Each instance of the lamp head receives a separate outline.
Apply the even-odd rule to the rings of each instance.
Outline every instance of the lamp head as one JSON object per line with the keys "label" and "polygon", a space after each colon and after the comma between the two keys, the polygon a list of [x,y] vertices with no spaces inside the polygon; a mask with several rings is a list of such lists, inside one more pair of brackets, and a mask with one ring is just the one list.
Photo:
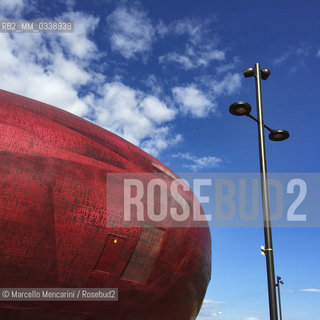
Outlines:
{"label": "lamp head", "polygon": [[264,80],[268,80],[266,79],[270,76],[271,72],[269,69],[264,69],[262,70],[261,71],[261,78]]}
{"label": "lamp head", "polygon": [[243,74],[246,78],[251,77],[255,75],[255,73],[254,69],[250,67],[250,68],[245,69],[243,72]]}
{"label": "lamp head", "polygon": [[279,129],[275,130],[272,130],[269,135],[269,139],[273,141],[281,141],[285,140],[289,138],[289,132],[285,130]]}
{"label": "lamp head", "polygon": [[231,105],[230,104],[229,110],[231,114],[238,116],[249,115],[251,111],[251,106],[249,103],[241,101],[237,102],[236,102]]}

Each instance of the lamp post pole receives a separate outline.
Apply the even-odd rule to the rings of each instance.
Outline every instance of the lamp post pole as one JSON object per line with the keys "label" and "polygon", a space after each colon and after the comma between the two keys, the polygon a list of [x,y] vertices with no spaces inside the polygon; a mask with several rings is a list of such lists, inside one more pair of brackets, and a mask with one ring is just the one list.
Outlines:
{"label": "lamp post pole", "polygon": [[280,284],[281,284],[285,283],[281,280],[281,277],[277,276],[277,281],[276,286],[278,289],[278,294],[279,310],[280,320],[282,320],[282,314],[281,305],[280,290]]}
{"label": "lamp post pole", "polygon": [[265,250],[268,284],[269,304],[270,320],[278,320],[277,311],[277,303],[275,285],[275,279],[274,262],[271,227],[270,214],[269,195],[267,175],[266,157],[265,144],[264,129],[263,114],[262,97],[261,88],[261,77],[260,64],[256,62],[255,67],[255,75],[256,93],[257,109],[258,127],[259,145],[260,167],[261,186],[262,196],[263,216],[264,224]]}
{"label": "lamp post pole", "polygon": [[262,254],[266,256],[267,275],[268,285],[270,320],[278,320],[276,292],[274,264],[271,226],[269,196],[267,173],[266,158],[265,144],[264,127],[270,132],[269,139],[273,141],[283,141],[289,138],[289,132],[285,130],[279,129],[274,130],[264,124],[263,115],[261,84],[261,79],[266,80],[270,74],[270,70],[266,69],[260,70],[260,64],[256,63],[254,68],[248,68],[242,72],[246,78],[255,76],[257,109],[257,118],[250,114],[251,110],[251,106],[248,102],[239,101],[232,104],[229,108],[230,113],[236,116],[246,116],[258,123],[260,170],[260,175],[262,196],[263,216],[264,228],[265,246],[262,250]]}

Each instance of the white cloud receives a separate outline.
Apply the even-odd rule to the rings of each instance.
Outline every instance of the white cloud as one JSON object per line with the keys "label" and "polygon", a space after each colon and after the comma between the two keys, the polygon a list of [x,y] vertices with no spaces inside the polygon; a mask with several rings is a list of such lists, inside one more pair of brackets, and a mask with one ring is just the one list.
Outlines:
{"label": "white cloud", "polygon": [[148,96],[142,101],[141,105],[143,109],[146,116],[152,119],[157,123],[161,123],[165,121],[169,121],[173,119],[175,115],[175,111],[172,109],[170,109],[162,102],[156,97],[152,96]]}
{"label": "white cloud", "polygon": [[121,81],[106,82],[106,77],[92,67],[103,55],[98,49],[91,37],[99,22],[99,18],[79,12],[69,12],[62,15],[63,19],[67,17],[75,22],[75,32],[68,34],[27,34],[0,34],[1,57],[0,62],[0,88],[17,93],[62,108],[79,116],[84,117],[116,133],[154,155],[182,140],[181,134],[174,137],[171,128],[166,124],[175,118],[177,112],[159,99],[156,93],[148,94],[125,85]]}
{"label": "white cloud", "polygon": [[204,30],[208,21],[199,21],[195,19],[188,19],[180,20],[167,24],[161,21],[154,27],[152,23],[145,12],[134,7],[128,8],[124,7],[120,7],[108,16],[107,20],[109,24],[111,45],[114,51],[117,51],[125,57],[130,58],[134,57],[139,53],[147,52],[151,50],[151,46],[153,41],[160,37],[161,38],[172,35],[179,36],[188,36],[186,48],[184,53],[170,52],[159,57],[159,63],[172,62],[176,62],[186,69],[190,69],[208,65],[211,61],[216,60],[220,61],[225,59],[225,52],[215,48],[214,41],[201,41],[205,32]]}
{"label": "white cloud", "polygon": [[191,58],[186,55],[182,55],[175,52],[170,52],[169,54],[163,55],[159,57],[159,61],[160,63],[169,62],[175,62],[182,65],[186,70],[194,68],[194,63],[191,59]]}
{"label": "white cloud", "polygon": [[148,75],[144,81],[143,79],[144,84],[150,89],[151,89],[152,93],[157,96],[163,95],[163,89],[159,82],[157,78],[154,74],[150,74],[152,75]]}
{"label": "white cloud", "polygon": [[185,87],[175,87],[172,89],[174,101],[182,113],[198,118],[202,118],[207,116],[211,113],[217,111],[217,105],[216,101],[219,96],[232,94],[238,91],[241,86],[241,76],[236,73],[227,73],[223,78],[218,80],[210,77],[202,77],[198,79],[206,90],[199,90],[194,83]]}
{"label": "white cloud", "polygon": [[210,315],[213,317],[217,317],[223,313],[219,311],[220,312],[215,312]]}
{"label": "white cloud", "polygon": [[160,36],[174,35],[183,36],[187,36],[188,40],[193,43],[197,43],[201,41],[203,34],[203,32],[206,28],[210,20],[206,20],[190,19],[186,18],[186,19],[177,20],[172,22],[167,25],[161,21],[157,26],[157,30]]}
{"label": "white cloud", "polygon": [[0,7],[1,15],[12,15],[16,17],[18,17],[21,13],[24,7],[24,1],[22,0],[1,0],[0,3]]}
{"label": "white cloud", "polygon": [[216,69],[218,73],[224,73],[232,70],[239,65],[240,61],[239,57],[233,57],[232,62],[220,65]]}
{"label": "white cloud", "polygon": [[159,22],[155,27],[155,32],[161,37],[163,37],[167,35],[169,31],[169,29],[168,25],[163,22],[164,21],[159,21]]}
{"label": "white cloud", "polygon": [[155,129],[152,133],[152,139],[146,139],[141,145],[142,149],[143,149],[147,152],[155,156],[156,156],[162,151],[166,149],[171,146],[173,146],[177,144],[183,140],[182,136],[180,134],[174,135],[173,136],[168,127],[162,127]]}
{"label": "white cloud", "polygon": [[242,77],[238,73],[230,74],[232,73],[227,73],[225,77],[221,80],[212,80],[210,84],[213,91],[215,95],[219,96],[222,95],[229,95],[235,93],[241,86],[241,81]]}
{"label": "white cloud", "polygon": [[199,40],[201,36],[201,23],[197,21],[194,18],[193,20],[187,19],[182,19],[184,20],[179,20],[174,22],[171,24],[171,28],[176,34],[181,35],[186,34],[193,38],[194,39]]}
{"label": "white cloud", "polygon": [[260,320],[258,318],[254,317],[249,317],[245,318],[245,320]]}
{"label": "white cloud", "polygon": [[153,127],[152,121],[143,115],[142,110],[138,108],[141,98],[139,92],[118,82],[105,84],[101,93],[104,98],[95,101],[96,106],[91,106],[96,109],[96,116],[98,123],[106,128],[111,129],[134,144],[139,145],[140,141],[149,134]]}
{"label": "white cloud", "polygon": [[167,107],[165,103],[161,101],[155,96],[147,95],[139,90],[135,90],[119,82],[112,82],[104,85],[100,93],[102,97],[101,99],[94,99],[91,102],[92,107],[95,111],[95,117],[98,123],[104,127],[118,134],[134,144],[139,145],[146,151],[156,156],[163,150],[181,141],[181,135],[173,137],[169,127],[164,124],[173,119],[175,115],[175,111]]}
{"label": "white cloud", "polygon": [[195,117],[201,118],[207,116],[210,112],[215,111],[216,105],[214,102],[210,101],[210,98],[205,95],[205,93],[198,89],[193,85],[185,87],[176,87],[172,89],[175,101],[179,106],[180,111],[185,114],[190,114]]}
{"label": "white cloud", "polygon": [[131,8],[119,7],[107,17],[108,26],[110,31],[110,38],[112,50],[119,52],[123,56],[128,59],[136,56],[137,54],[146,53],[151,50],[152,42],[155,34],[155,30],[145,12],[132,7]]}
{"label": "white cloud", "polygon": [[289,58],[290,54],[291,53],[287,52],[282,55],[274,59],[273,62],[274,65],[280,65]]}
{"label": "white cloud", "polygon": [[57,40],[59,40],[59,48],[61,47],[69,54],[76,58],[81,59],[83,63],[87,60],[97,59],[102,54],[98,50],[96,44],[89,37],[94,31],[98,25],[100,19],[91,15],[88,15],[81,12],[68,12],[61,15],[60,19],[69,19],[74,22],[74,32],[70,33],[57,33]]}
{"label": "white cloud", "polygon": [[[79,13],[70,13],[77,25],[78,21],[81,25],[77,32],[68,34],[68,37],[61,34],[52,34],[48,35],[39,33],[11,34],[1,34],[0,39],[0,44],[2,52],[2,58],[0,61],[0,85],[2,89],[14,92],[20,94],[51,104],[56,105],[68,111],[80,116],[84,116],[90,111],[85,102],[78,95],[78,89],[81,85],[88,84],[94,76],[86,70],[87,64],[86,60],[90,58],[90,53],[97,53],[97,49],[94,43],[87,37],[94,28],[98,20],[91,16]],[[84,55],[85,51],[89,55]],[[68,47],[68,51],[64,50]]]}
{"label": "white cloud", "polygon": [[68,11],[72,11],[76,4],[76,0],[61,0],[64,1],[65,4]]}
{"label": "white cloud", "polygon": [[166,54],[159,57],[159,63],[170,62],[175,62],[181,65],[184,69],[188,70],[202,66],[207,67],[210,63],[210,62],[214,60],[221,61],[225,59],[225,52],[220,50],[214,49],[210,47],[201,47],[196,49],[192,47],[187,48],[184,54],[180,54],[175,52],[170,52]]}
{"label": "white cloud", "polygon": [[225,51],[216,48],[216,41],[209,35],[207,30],[208,24],[212,21],[208,20],[202,21],[194,19],[185,19],[176,21],[166,26],[161,22],[157,27],[158,32],[162,37],[171,35],[180,36],[187,36],[186,45],[182,53],[174,51],[173,52],[169,52],[159,57],[159,63],[176,63],[187,70],[207,66],[213,61],[221,61],[225,60]]}
{"label": "white cloud", "polygon": [[320,289],[310,288],[308,289],[302,289],[299,291],[304,292],[309,292],[316,293],[320,293]]}
{"label": "white cloud", "polygon": [[[213,156],[209,156],[199,157],[192,155],[188,153],[182,154],[184,153],[178,153],[173,155],[174,158],[178,158],[189,161],[187,162],[189,163],[185,163],[184,162],[183,167],[190,169],[195,172],[202,169],[216,168],[217,167],[221,164],[222,160],[223,159]],[[211,305],[214,303],[216,304],[218,303],[217,301],[209,300],[204,300],[204,304]]]}
{"label": "white cloud", "polygon": [[[74,33],[24,33],[0,34],[1,57],[0,62],[0,88],[20,94],[64,109],[77,115],[88,119],[118,134],[154,155],[182,141],[182,136],[174,133],[170,122],[181,114],[201,118],[216,110],[216,95],[230,93],[236,85],[236,78],[230,78],[230,83],[215,84],[218,89],[208,88],[204,91],[194,84],[186,86],[177,86],[172,89],[172,96],[166,96],[164,90],[165,86],[153,75],[146,77],[145,84],[148,89],[144,92],[135,88],[125,85],[121,77],[116,74],[106,75],[102,72],[101,60],[106,57],[106,53],[99,50],[93,39],[93,35],[100,22],[98,17],[80,12],[71,11],[75,4],[74,0],[67,0],[63,3],[69,11],[61,14],[57,19],[69,19],[74,21]],[[145,12],[137,7],[128,7],[120,6],[107,17],[112,49],[129,59],[141,55],[146,58],[155,37],[169,36],[170,33],[187,37],[186,54],[185,62],[180,63],[192,67],[209,64],[211,60],[224,60],[224,52],[214,47],[213,41],[203,42],[204,23],[194,20],[183,20],[174,22],[168,25],[161,23],[155,28]],[[1,0],[0,5],[1,14],[11,17],[19,15],[27,11],[37,10],[33,0]],[[213,159],[203,159],[193,163],[193,168],[204,166],[205,160],[209,163]],[[176,59],[184,59],[183,54],[178,53]]]}
{"label": "white cloud", "polygon": [[219,311],[220,312],[214,312],[209,315],[201,316],[201,315],[197,317],[197,320],[209,320],[215,318],[219,318],[219,316],[223,313]]}
{"label": "white cloud", "polygon": [[219,318],[220,315],[222,315],[222,313],[221,311],[217,311],[216,309],[222,307],[225,303],[221,301],[209,300],[205,299],[203,302],[203,304],[199,314],[197,318],[197,320],[209,320],[213,318]]}
{"label": "white cloud", "polygon": [[223,305],[226,303],[222,301],[221,301],[206,299],[204,299],[203,303],[203,307],[206,307],[204,308],[211,306],[211,307],[214,306],[218,306]]}
{"label": "white cloud", "polygon": [[292,46],[287,47],[285,51],[281,54],[278,57],[274,58],[272,63],[277,66],[283,65],[287,60],[294,58],[294,61],[291,62],[291,64],[295,64],[302,65],[304,64],[304,58],[310,54],[310,50],[309,46],[301,45],[299,46],[292,47]]}
{"label": "white cloud", "polygon": [[318,57],[320,57],[320,49],[319,49],[316,55]]}

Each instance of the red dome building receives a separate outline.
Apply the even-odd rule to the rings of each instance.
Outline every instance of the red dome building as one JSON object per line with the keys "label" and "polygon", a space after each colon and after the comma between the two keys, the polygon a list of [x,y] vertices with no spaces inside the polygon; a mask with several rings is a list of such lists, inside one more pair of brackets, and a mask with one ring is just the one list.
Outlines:
{"label": "red dome building", "polygon": [[143,223],[139,226],[129,227],[122,225],[123,207],[116,202],[121,198],[121,189],[114,189],[111,195],[107,195],[107,173],[160,173],[169,180],[174,177],[174,173],[157,160],[135,146],[110,132],[63,110],[15,94],[0,90],[0,252],[0,288],[119,288],[118,301],[4,301],[0,301],[0,319],[93,320],[107,319],[122,320],[138,319],[142,320],[187,320],[196,319],[210,279],[211,269],[211,240],[208,225],[201,228],[192,227],[174,228]]}

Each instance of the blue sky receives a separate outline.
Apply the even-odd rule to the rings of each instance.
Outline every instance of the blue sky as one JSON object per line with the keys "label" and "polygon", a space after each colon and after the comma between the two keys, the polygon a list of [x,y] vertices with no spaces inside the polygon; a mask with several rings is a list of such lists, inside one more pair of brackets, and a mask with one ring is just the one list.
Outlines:
{"label": "blue sky", "polygon": [[[71,34],[0,34],[0,88],[55,105],[94,122],[122,136],[158,158],[176,172],[258,172],[257,135],[256,125],[252,121],[231,116],[228,111],[229,104],[238,100],[250,101],[255,111],[254,79],[244,79],[240,71],[258,62],[271,70],[271,76],[263,84],[263,94],[265,121],[271,127],[288,129],[291,134],[290,139],[282,143],[267,142],[268,167],[271,172],[319,172],[319,100],[320,49],[319,22],[320,3],[314,0],[302,1],[225,1],[202,0],[197,2],[188,0],[136,1],[69,1],[0,0],[0,18],[29,19],[69,19],[75,22],[75,31]],[[265,261],[258,250],[263,243],[263,230],[256,228],[214,228],[212,232],[213,246],[213,271],[205,302],[198,319],[249,320],[268,320],[268,312]],[[315,320],[320,312],[319,228],[274,228],[273,235],[277,273],[286,281],[282,288],[283,314],[286,320]]]}

